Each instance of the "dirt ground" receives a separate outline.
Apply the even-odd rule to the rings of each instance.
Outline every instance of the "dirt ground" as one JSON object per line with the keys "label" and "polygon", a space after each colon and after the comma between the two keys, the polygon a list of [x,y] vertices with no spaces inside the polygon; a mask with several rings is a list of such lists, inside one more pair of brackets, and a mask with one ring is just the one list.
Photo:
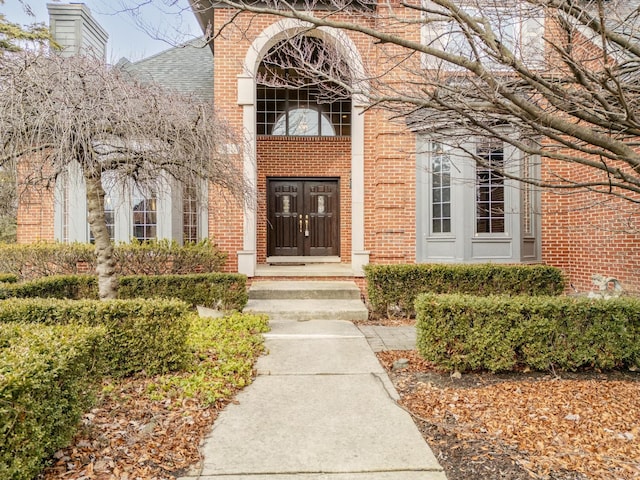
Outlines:
{"label": "dirt ground", "polygon": [[[581,480],[588,479],[617,480],[640,479],[640,374],[632,372],[539,373],[499,375],[485,374],[464,374],[459,378],[437,372],[414,351],[391,351],[378,354],[401,396],[401,405],[410,413],[445,470],[448,480],[540,479],[559,480]],[[400,358],[409,360],[407,368],[393,371],[393,363]]]}

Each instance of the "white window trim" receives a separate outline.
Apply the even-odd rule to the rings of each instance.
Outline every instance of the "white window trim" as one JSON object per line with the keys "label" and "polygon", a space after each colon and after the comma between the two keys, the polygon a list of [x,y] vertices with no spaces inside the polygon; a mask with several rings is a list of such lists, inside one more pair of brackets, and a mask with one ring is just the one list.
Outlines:
{"label": "white window trim", "polygon": [[[453,167],[452,156],[454,153],[451,147],[436,141],[430,140],[427,145],[429,150],[428,155],[428,161],[427,170],[428,179],[427,183],[428,187],[428,206],[429,210],[427,214],[428,220],[428,232],[431,237],[451,238],[455,238],[456,234],[456,222],[454,206],[455,205],[453,193],[453,172],[452,174]],[[434,201],[433,196],[434,188],[433,179],[434,175],[433,164],[435,154],[434,147],[438,143],[442,146],[443,152],[441,155],[446,156],[449,164],[449,185],[450,227],[450,231],[446,232],[434,232],[433,227],[433,222],[435,219],[433,215],[433,207]]]}
{"label": "white window trim", "polygon": [[[54,190],[54,237],[56,241],[71,243],[75,242],[88,243],[91,237],[87,217],[86,186],[79,166],[72,164],[66,173],[58,177]],[[172,239],[182,243],[182,189],[163,178],[156,191],[156,239]],[[130,242],[133,238],[133,197],[134,187],[130,181],[123,185],[113,185],[109,193],[113,199],[114,221],[114,242]],[[206,184],[198,201],[198,241],[208,237],[208,213]]]}

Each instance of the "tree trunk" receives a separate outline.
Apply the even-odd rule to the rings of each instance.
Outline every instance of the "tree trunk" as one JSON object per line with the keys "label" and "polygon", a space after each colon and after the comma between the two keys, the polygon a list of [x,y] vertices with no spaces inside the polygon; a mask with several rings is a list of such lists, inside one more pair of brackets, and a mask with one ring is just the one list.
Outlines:
{"label": "tree trunk", "polygon": [[98,277],[98,282],[99,298],[102,300],[116,298],[118,285],[115,268],[114,250],[106,223],[104,207],[104,198],[105,194],[99,173],[94,174],[85,172],[85,176],[87,200],[88,221],[95,240],[96,264],[96,270]]}

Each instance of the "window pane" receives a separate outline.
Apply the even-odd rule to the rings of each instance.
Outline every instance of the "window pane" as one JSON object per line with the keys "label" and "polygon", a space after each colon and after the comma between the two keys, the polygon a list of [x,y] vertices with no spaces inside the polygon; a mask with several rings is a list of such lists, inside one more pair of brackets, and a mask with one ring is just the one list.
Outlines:
{"label": "window pane", "polygon": [[[351,112],[351,101],[346,91],[334,83],[318,78],[303,79],[294,68],[283,68],[278,65],[292,65],[293,59],[287,53],[285,43],[280,43],[273,47],[263,60],[259,68],[258,77],[256,110],[256,128],[259,135],[336,136],[350,136]],[[319,56],[325,48],[321,40],[305,36],[301,41],[302,47],[312,54],[317,51]]]}
{"label": "window pane", "polygon": [[191,242],[196,243],[198,240],[198,224],[197,191],[194,185],[185,185],[183,189],[183,243]]}
{"label": "window pane", "polygon": [[[450,187],[443,187],[441,191],[442,193],[442,201],[445,203],[450,203],[451,199],[450,192]],[[445,184],[449,185],[450,183],[447,176],[447,183]]]}
{"label": "window pane", "polygon": [[137,187],[134,196],[133,219],[133,227],[134,237],[141,241],[149,240],[156,238],[156,229],[157,225],[156,210],[156,203],[155,192],[151,192],[145,196]]}
{"label": "window pane", "polygon": [[442,214],[442,205],[440,204],[433,204],[432,207],[432,214],[434,219],[441,219],[443,215]]}
{"label": "window pane", "polygon": [[450,160],[448,155],[441,144],[434,142],[431,146],[431,182],[432,224],[432,233],[451,233],[450,213],[451,209],[450,188]]}
{"label": "window pane", "polygon": [[502,145],[497,143],[486,143],[478,146],[477,154],[480,158],[476,167],[476,233],[505,233],[505,204],[504,177],[502,173],[504,166],[504,157]]}
{"label": "window pane", "polygon": [[445,218],[450,218],[451,214],[450,209],[450,204],[448,203],[443,203],[442,206],[442,217]]}

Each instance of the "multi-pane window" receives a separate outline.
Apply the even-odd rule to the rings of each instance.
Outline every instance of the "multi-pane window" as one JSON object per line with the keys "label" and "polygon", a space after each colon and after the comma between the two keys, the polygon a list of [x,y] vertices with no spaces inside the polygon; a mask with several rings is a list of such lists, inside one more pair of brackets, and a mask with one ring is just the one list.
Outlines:
{"label": "multi-pane window", "polygon": [[320,93],[317,88],[307,87],[301,87],[295,89],[257,85],[257,134],[263,135],[320,136],[349,136],[351,128],[351,100],[341,100],[323,103],[320,99]]}
{"label": "multi-pane window", "polygon": [[[278,44],[265,56],[259,68],[256,100],[257,135],[306,136],[349,136],[351,132],[351,100],[345,89],[327,79],[334,78],[335,72],[324,74],[310,73],[314,68],[331,69],[332,65],[319,61],[327,56],[323,42],[316,38],[304,37],[293,41],[299,48],[288,48],[286,42]],[[309,56],[305,60],[292,57],[296,51],[302,51]],[[305,69],[305,64],[309,62],[314,65]],[[294,65],[304,65],[299,68]]]}
{"label": "multi-pane window", "polygon": [[133,237],[140,241],[145,241],[157,238],[157,201],[155,192],[151,191],[144,193],[137,188],[133,198]]}
{"label": "multi-pane window", "polygon": [[62,205],[62,241],[66,243],[70,241],[69,230],[69,225],[70,205],[69,196],[70,188],[68,188],[69,178],[68,172],[65,172],[61,178],[61,181],[64,186],[62,189],[61,201]]}
{"label": "multi-pane window", "polygon": [[505,233],[505,178],[502,172],[504,168],[504,151],[502,145],[492,144],[484,144],[478,147],[477,154],[478,158],[476,168],[476,233],[480,234],[489,233]]}
{"label": "multi-pane window", "polygon": [[[517,46],[516,40],[521,21],[517,15],[505,8],[495,9],[489,8],[482,12],[475,9],[466,9],[466,13],[475,18],[481,18],[488,23],[492,31],[499,43],[510,51],[514,52]],[[472,34],[464,30],[470,30],[467,25],[450,22],[450,31],[447,44],[445,45],[446,51],[452,51],[459,55],[472,60],[481,60],[486,66],[495,66],[481,41]]]}
{"label": "multi-pane window", "polygon": [[195,185],[185,185],[183,188],[183,243],[192,242],[198,242],[198,212],[197,191]]}
{"label": "multi-pane window", "polygon": [[115,221],[114,202],[112,196],[109,194],[105,195],[104,204],[104,209],[106,225],[111,240],[114,240],[115,225]]}
{"label": "multi-pane window", "polygon": [[434,142],[432,144],[431,167],[431,194],[432,214],[431,218],[432,228],[432,233],[451,233],[451,165],[449,156],[444,150],[442,144]]}

